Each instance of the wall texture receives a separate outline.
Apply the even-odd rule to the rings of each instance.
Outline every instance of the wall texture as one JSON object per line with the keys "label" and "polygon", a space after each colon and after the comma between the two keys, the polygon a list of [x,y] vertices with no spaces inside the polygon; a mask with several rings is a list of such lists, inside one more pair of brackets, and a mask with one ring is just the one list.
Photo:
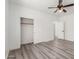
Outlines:
{"label": "wall texture", "polygon": [[10,38],[9,42],[10,46],[10,50],[19,48],[20,46],[21,41],[21,37],[20,22],[20,17],[22,17],[29,18],[34,20],[34,43],[38,43],[39,42],[53,40],[53,30],[52,21],[56,20],[56,17],[53,15],[48,14],[43,12],[31,9],[21,6],[17,4],[10,3],[10,13],[9,26],[10,30],[9,28],[9,40]]}

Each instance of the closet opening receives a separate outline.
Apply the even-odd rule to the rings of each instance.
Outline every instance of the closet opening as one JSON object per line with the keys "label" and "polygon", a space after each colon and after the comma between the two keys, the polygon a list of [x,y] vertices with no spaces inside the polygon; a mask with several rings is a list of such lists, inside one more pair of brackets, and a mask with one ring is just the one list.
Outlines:
{"label": "closet opening", "polygon": [[21,43],[22,45],[25,44],[33,43],[34,42],[33,37],[34,25],[33,19],[32,19],[21,17]]}

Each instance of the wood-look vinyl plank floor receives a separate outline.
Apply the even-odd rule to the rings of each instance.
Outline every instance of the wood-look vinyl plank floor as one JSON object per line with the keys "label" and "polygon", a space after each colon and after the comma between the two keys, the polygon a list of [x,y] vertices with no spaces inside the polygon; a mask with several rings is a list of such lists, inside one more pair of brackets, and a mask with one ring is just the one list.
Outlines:
{"label": "wood-look vinyl plank floor", "polygon": [[30,59],[29,56],[28,52],[24,47],[23,45],[22,47],[22,51],[24,59]]}
{"label": "wood-look vinyl plank floor", "polygon": [[[39,59],[46,59],[47,58],[47,56],[43,56],[43,53],[34,45],[32,45],[31,48],[33,52],[34,55],[36,55],[37,59],[41,58]],[[45,58],[45,57],[46,57],[46,58]]]}
{"label": "wood-look vinyl plank floor", "polygon": [[20,49],[16,50],[15,53],[16,59],[23,59],[23,57],[22,50]]}
{"label": "wood-look vinyl plank floor", "polygon": [[30,44],[22,45],[21,48],[16,50],[10,51],[8,58],[9,59],[74,59],[74,42],[69,41],[65,40],[58,39],[60,40],[54,40],[46,42],[42,42],[37,44]]}
{"label": "wood-look vinyl plank floor", "polygon": [[[48,45],[44,44],[41,44],[39,45],[43,47],[41,48],[47,48],[45,49],[49,48],[47,49],[52,52],[53,51],[60,55],[62,55],[62,57],[69,59],[67,58],[72,59],[74,57],[70,54],[58,48]],[[52,47],[52,48],[51,49],[51,47]]]}

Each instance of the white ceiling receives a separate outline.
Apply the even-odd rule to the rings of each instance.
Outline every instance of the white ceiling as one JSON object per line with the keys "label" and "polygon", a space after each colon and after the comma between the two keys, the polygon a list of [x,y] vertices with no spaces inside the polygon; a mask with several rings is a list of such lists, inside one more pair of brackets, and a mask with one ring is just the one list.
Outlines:
{"label": "white ceiling", "polygon": [[[10,0],[11,2],[19,4],[23,6],[27,7],[38,10],[49,13],[54,13],[51,11],[57,10],[55,9],[50,9],[49,11],[48,7],[56,6],[58,4],[58,0]],[[63,4],[66,5],[72,3],[74,3],[74,0],[63,0]],[[73,7],[67,7],[69,8],[64,8],[67,10],[71,12],[73,12]]]}

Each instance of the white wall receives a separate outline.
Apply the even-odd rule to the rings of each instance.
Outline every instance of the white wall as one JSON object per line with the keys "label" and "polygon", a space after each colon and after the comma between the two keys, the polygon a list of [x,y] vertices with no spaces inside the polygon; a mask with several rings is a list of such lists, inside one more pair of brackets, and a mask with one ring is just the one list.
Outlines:
{"label": "white wall", "polygon": [[19,34],[21,34],[20,30],[21,32],[20,27],[20,17],[22,17],[34,19],[34,42],[35,40],[34,44],[35,43],[43,41],[48,41],[52,39],[53,39],[53,30],[52,21],[57,19],[56,18],[54,15],[52,15],[45,13],[35,10],[23,7],[23,6],[18,5],[10,3],[10,13],[9,26],[10,30],[9,28],[9,40],[10,38],[9,42],[10,46],[10,50],[19,48],[20,47],[21,39],[21,35]]}
{"label": "white wall", "polygon": [[5,59],[7,59],[9,52],[9,43],[8,45],[9,40],[8,31],[9,33],[8,29],[9,30],[8,24],[9,16],[9,9],[8,0],[6,0],[6,6],[5,4],[6,9],[5,20],[5,28],[6,26],[5,30],[6,34],[5,32]]}
{"label": "white wall", "polygon": [[68,16],[68,14],[64,16],[60,17],[60,20],[65,22],[65,39],[67,40],[74,41],[74,14],[72,13],[70,14]]}

